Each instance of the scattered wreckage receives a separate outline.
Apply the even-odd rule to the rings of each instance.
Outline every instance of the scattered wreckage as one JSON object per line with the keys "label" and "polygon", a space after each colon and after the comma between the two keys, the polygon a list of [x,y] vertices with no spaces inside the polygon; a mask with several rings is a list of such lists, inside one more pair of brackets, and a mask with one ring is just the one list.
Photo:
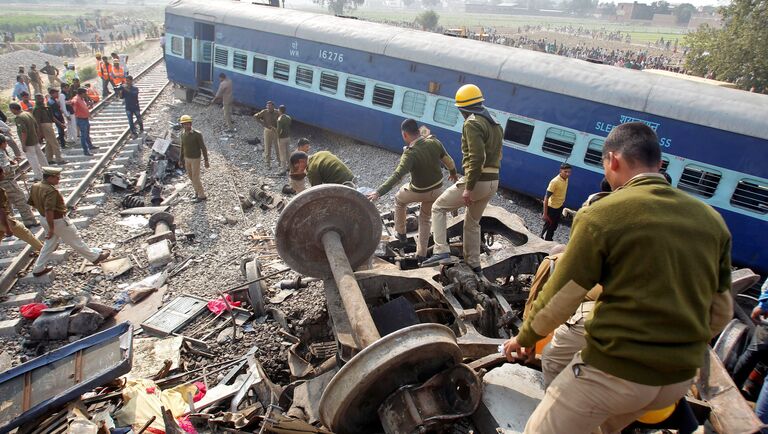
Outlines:
{"label": "scattered wreckage", "polygon": [[[479,278],[462,263],[447,261],[438,268],[414,268],[413,246],[381,235],[387,220],[362,194],[348,187],[324,185],[301,192],[283,208],[274,233],[254,231],[251,239],[275,251],[287,266],[265,274],[259,258],[242,258],[243,284],[218,291],[220,299],[206,300],[186,294],[175,298],[155,312],[130,320],[151,338],[130,339],[135,330],[125,322],[0,374],[0,420],[0,432],[16,429],[24,433],[60,432],[79,423],[93,432],[129,426],[136,432],[187,432],[206,431],[239,432],[392,433],[440,432],[456,426],[468,426],[480,433],[519,433],[543,395],[537,369],[506,362],[498,352],[499,344],[517,333],[528,292],[522,277],[532,275],[554,244],[531,234],[520,218],[497,207],[488,207],[481,221],[485,278]],[[696,382],[697,395],[687,397],[687,406],[699,424],[708,419],[718,432],[728,434],[755,432],[761,425],[732,383],[720,359],[730,363],[745,338],[745,327],[735,320],[712,351]],[[181,351],[209,358],[211,345],[238,338],[250,323],[270,316],[283,327],[282,337],[290,344],[286,352],[292,382],[284,386],[273,383],[256,357],[257,348],[224,362],[186,371],[178,360]],[[275,304],[317,280],[322,280],[331,328],[294,336]],[[173,217],[161,210],[148,231],[158,243],[173,243]],[[154,298],[169,276],[190,264],[191,258],[144,280]],[[733,274],[735,294],[755,283],[755,274],[741,269]],[[266,280],[292,270],[300,275],[278,283],[278,294],[266,297]],[[463,220],[459,215],[448,222],[452,248],[459,249]],[[675,427],[674,415],[660,426]],[[411,223],[409,236],[418,231]]]}

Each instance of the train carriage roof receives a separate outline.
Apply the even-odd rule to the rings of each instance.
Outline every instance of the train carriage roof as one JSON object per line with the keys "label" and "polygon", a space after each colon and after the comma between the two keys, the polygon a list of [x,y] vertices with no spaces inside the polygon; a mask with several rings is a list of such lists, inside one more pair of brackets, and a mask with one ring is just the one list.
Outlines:
{"label": "train carriage roof", "polygon": [[215,2],[199,0],[174,0],[165,9],[170,14],[239,27],[268,29],[272,33],[363,51],[454,70],[460,68],[463,73],[511,82],[521,85],[665,117],[707,126],[768,140],[768,96],[633,70],[590,63],[585,61],[527,50],[386,25],[294,10],[253,5],[246,2]]}

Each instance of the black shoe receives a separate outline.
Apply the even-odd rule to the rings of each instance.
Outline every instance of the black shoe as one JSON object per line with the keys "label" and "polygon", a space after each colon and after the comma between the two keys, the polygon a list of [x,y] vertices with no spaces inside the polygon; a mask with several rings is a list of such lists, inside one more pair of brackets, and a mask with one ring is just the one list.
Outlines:
{"label": "black shoe", "polygon": [[34,227],[40,226],[40,224],[39,222],[35,222],[33,223],[24,223],[24,226],[28,229],[30,229]]}

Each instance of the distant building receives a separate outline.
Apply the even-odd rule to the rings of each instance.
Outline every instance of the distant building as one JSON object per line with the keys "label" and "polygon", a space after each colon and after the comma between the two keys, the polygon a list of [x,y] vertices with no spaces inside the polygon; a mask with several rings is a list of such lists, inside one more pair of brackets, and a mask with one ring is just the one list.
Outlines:
{"label": "distant building", "polygon": [[688,29],[695,30],[703,25],[707,25],[713,28],[718,29],[723,28],[723,22],[721,14],[710,15],[706,15],[702,14],[692,16],[688,24]]}
{"label": "distant building", "polygon": [[655,26],[673,27],[677,25],[677,17],[673,15],[669,14],[654,14],[652,19],[651,24]]}
{"label": "distant building", "polygon": [[622,22],[626,22],[634,20],[653,20],[653,9],[648,5],[636,1],[632,3],[619,3],[616,8],[616,21]]}

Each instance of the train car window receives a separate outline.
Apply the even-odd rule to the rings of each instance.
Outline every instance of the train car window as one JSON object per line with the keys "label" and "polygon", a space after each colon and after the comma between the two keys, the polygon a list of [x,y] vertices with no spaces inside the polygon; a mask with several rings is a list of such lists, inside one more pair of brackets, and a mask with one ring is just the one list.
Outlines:
{"label": "train car window", "polygon": [[247,68],[247,54],[245,53],[235,51],[233,55],[233,68],[237,70],[245,71]]}
{"label": "train car window", "polygon": [[189,60],[193,59],[192,58],[192,38],[186,38],[185,36],[184,41],[184,59]]}
{"label": "train car window", "polygon": [[269,60],[255,56],[253,57],[252,72],[255,74],[263,75],[267,75],[268,65],[268,61]]}
{"label": "train car window", "polygon": [[282,62],[274,61],[273,78],[278,80],[285,81],[289,81],[290,69],[290,64]]}
{"label": "train car window", "polygon": [[513,142],[520,145],[525,146],[529,146],[534,130],[534,126],[530,124],[521,122],[510,118],[507,122],[504,132],[504,140]]}
{"label": "train car window", "polygon": [[295,80],[296,84],[306,87],[311,87],[313,83],[313,70],[307,67],[299,66],[297,69],[296,77]]}
{"label": "train car window", "polygon": [[738,207],[745,208],[758,213],[764,214],[768,213],[768,184],[753,180],[743,179],[738,184],[731,198],[731,204]]}
{"label": "train car window", "polygon": [[602,167],[602,153],[603,145],[604,141],[599,139],[592,139],[589,143],[584,159],[584,161],[586,164],[598,167]]}
{"label": "train car window", "polygon": [[338,75],[326,72],[322,72],[320,78],[320,90],[327,93],[336,94],[338,87]]}
{"label": "train car window", "polygon": [[575,133],[557,128],[548,128],[542,147],[542,151],[552,154],[564,157],[566,158],[570,156],[576,140],[576,136]]}
{"label": "train car window", "polygon": [[214,64],[222,66],[228,66],[229,60],[229,51],[225,48],[215,47],[214,52]]}
{"label": "train car window", "polygon": [[716,190],[722,175],[716,171],[695,165],[687,165],[684,169],[679,181],[677,187],[682,190],[705,198],[709,198],[713,196]]}
{"label": "train car window", "polygon": [[436,103],[435,108],[433,119],[435,121],[443,124],[452,126],[456,124],[460,114],[457,108],[453,104],[453,102],[448,100],[442,99],[438,99]]}
{"label": "train car window", "polygon": [[403,113],[419,117],[423,116],[425,111],[426,103],[426,95],[417,92],[411,91],[406,91],[404,94],[402,106],[401,108]]}
{"label": "train car window", "polygon": [[183,55],[183,38],[175,36],[171,36],[171,53],[179,56]]}
{"label": "train car window", "polygon": [[366,84],[362,81],[350,78],[347,78],[345,89],[345,96],[352,99],[359,100],[363,100],[364,98]]}
{"label": "train car window", "polygon": [[670,163],[670,161],[668,158],[664,157],[662,157],[662,162],[660,170],[660,173],[665,173]]}
{"label": "train car window", "polygon": [[394,89],[378,85],[374,85],[373,96],[372,101],[374,105],[381,106],[381,107],[390,108],[393,106],[394,98]]}
{"label": "train car window", "polygon": [[202,58],[202,62],[205,63],[210,63],[212,60],[212,46],[213,46],[212,42],[208,41],[203,41],[201,45]]}

